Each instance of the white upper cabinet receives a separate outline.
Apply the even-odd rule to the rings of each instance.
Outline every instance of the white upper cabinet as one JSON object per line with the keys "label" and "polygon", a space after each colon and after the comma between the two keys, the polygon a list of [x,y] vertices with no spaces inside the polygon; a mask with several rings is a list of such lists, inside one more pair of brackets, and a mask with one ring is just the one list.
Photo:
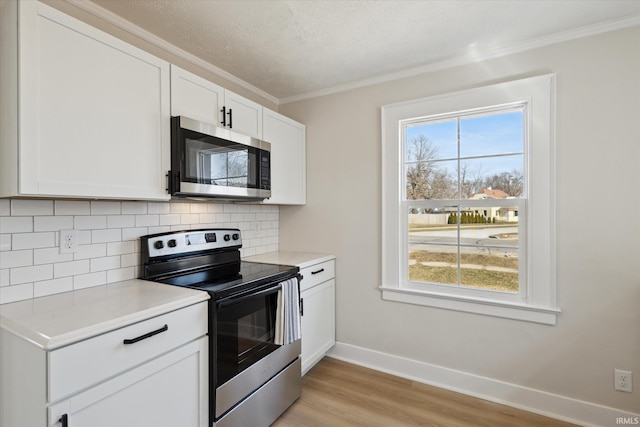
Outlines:
{"label": "white upper cabinet", "polygon": [[302,205],[306,203],[306,126],[273,111],[263,108],[263,139],[271,144],[271,186],[272,196],[263,203],[279,204]]}
{"label": "white upper cabinet", "polygon": [[170,82],[169,63],[37,1],[19,1],[3,5],[3,36],[1,62],[15,65],[0,80],[3,92],[0,148],[3,159],[1,196],[31,196],[168,200],[165,175],[170,167]]}
{"label": "white upper cabinet", "polygon": [[184,116],[218,126],[227,128],[239,133],[260,139],[262,138],[262,113],[263,107],[259,104],[245,98],[223,88],[205,79],[171,64],[171,116]]}
{"label": "white upper cabinet", "polygon": [[225,112],[226,116],[225,121],[226,126],[234,131],[259,139],[263,139],[263,107],[259,104],[238,95],[226,89],[225,94]]}
{"label": "white upper cabinet", "polygon": [[224,104],[224,88],[174,65],[171,65],[171,116],[185,116],[200,121],[216,125],[221,126],[221,110]]}

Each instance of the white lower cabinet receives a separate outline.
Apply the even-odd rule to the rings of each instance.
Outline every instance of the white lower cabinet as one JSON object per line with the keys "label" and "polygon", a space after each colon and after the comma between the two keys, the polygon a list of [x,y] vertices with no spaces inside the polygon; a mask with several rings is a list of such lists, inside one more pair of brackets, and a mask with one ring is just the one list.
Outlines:
{"label": "white lower cabinet", "polygon": [[46,350],[0,327],[0,372],[2,379],[0,386],[0,426],[85,427],[118,426],[153,427],[205,427],[208,423],[208,311],[206,302],[200,302],[57,348]]}
{"label": "white lower cabinet", "polygon": [[48,412],[48,427],[98,427],[125,426],[147,427],[207,426],[207,412],[206,395],[207,361],[207,338],[203,337],[197,340],[147,363],[135,369],[50,406]]}
{"label": "white lower cabinet", "polygon": [[327,351],[335,345],[335,260],[330,260],[301,269],[302,278],[301,285],[302,313],[301,323],[302,337],[302,371],[303,375],[324,357]]}

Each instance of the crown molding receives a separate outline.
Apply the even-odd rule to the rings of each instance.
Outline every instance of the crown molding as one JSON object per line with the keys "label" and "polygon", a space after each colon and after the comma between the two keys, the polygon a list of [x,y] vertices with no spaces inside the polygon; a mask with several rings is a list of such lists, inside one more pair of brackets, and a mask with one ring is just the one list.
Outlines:
{"label": "crown molding", "polygon": [[574,29],[548,35],[512,45],[484,51],[469,51],[464,55],[435,62],[405,70],[345,84],[280,99],[278,104],[282,105],[303,100],[324,96],[411,77],[432,72],[440,71],[459,66],[480,62],[491,59],[518,53],[571,40],[578,39],[625,28],[640,25],[640,14],[619,19],[611,20]]}
{"label": "crown molding", "polygon": [[105,9],[91,1],[81,0],[63,0],[70,4],[130,34],[172,54],[194,65],[229,81],[279,106],[279,99],[222,69],[187,52],[180,48],[141,28],[129,21]]}
{"label": "crown molding", "polygon": [[446,59],[401,71],[387,74],[288,97],[278,98],[210,63],[199,58],[139,27],[127,20],[99,6],[92,1],[82,0],[63,0],[66,2],[98,18],[194,65],[218,76],[280,106],[286,104],[360,88],[447,69],[522,52],[533,49],[625,28],[640,25],[640,14],[618,19],[611,20],[549,35],[504,47],[483,51],[472,51],[460,56]]}

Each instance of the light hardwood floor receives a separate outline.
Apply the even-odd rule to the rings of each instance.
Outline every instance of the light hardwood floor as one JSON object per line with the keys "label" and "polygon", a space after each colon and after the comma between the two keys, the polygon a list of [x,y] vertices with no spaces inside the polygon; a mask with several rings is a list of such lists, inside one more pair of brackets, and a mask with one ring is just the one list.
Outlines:
{"label": "light hardwood floor", "polygon": [[326,357],[306,374],[303,380],[302,396],[274,423],[272,427],[332,427],[365,426],[369,427],[432,426],[540,427],[573,426],[572,424],[534,414],[491,402],[438,388]]}

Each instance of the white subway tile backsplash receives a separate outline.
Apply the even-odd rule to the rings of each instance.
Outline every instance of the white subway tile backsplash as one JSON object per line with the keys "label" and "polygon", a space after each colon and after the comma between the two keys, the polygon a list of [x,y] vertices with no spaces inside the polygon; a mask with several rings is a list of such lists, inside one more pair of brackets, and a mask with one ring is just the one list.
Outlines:
{"label": "white subway tile backsplash", "polygon": [[103,201],[91,201],[91,215],[106,215],[121,214],[121,202]]}
{"label": "white subway tile backsplash", "polygon": [[0,287],[0,304],[8,303],[21,300],[30,299],[34,297],[33,290],[33,283],[27,283],[21,285]]}
{"label": "white subway tile backsplash", "polygon": [[102,229],[107,228],[107,217],[103,215],[95,215],[91,216],[76,216],[74,219],[74,228],[79,230],[83,230]]}
{"label": "white subway tile backsplash", "polygon": [[53,231],[66,230],[74,228],[74,221],[73,216],[35,216],[33,219],[34,223],[33,227],[35,232],[49,231]]}
{"label": "white subway tile backsplash", "polygon": [[12,268],[10,270],[10,281],[11,285],[16,285],[31,282],[46,280],[54,278],[53,268],[53,264],[45,264],[47,265],[30,266],[26,267]]}
{"label": "white subway tile backsplash", "polygon": [[0,269],[21,267],[33,265],[33,250],[22,250],[20,251],[12,251],[4,253],[0,257]]}
{"label": "white subway tile backsplash", "polygon": [[1,269],[0,272],[0,287],[7,286],[11,285],[10,284],[10,270],[8,269]]}
{"label": "white subway tile backsplash", "polygon": [[122,268],[114,270],[107,270],[107,283],[112,283],[120,281],[134,279],[135,277],[135,271],[133,267],[125,267],[127,268]]}
{"label": "white subway tile backsplash", "polygon": [[33,232],[33,217],[29,216],[23,217],[12,217],[0,217],[0,233],[14,233]]}
{"label": "white subway tile backsplash", "polygon": [[1,201],[0,199],[0,216],[10,216],[10,200],[6,199],[2,199]]}
{"label": "white subway tile backsplash", "polygon": [[120,256],[114,256],[110,257],[95,258],[90,260],[90,264],[91,272],[104,271],[115,269],[119,269],[121,267],[120,262]]}
{"label": "white subway tile backsplash", "polygon": [[9,234],[1,234],[0,237],[0,251],[10,251],[11,249],[11,235]]}
{"label": "white subway tile backsplash", "polygon": [[[211,227],[240,228],[243,234],[242,256],[248,256],[278,250],[278,222],[279,210],[277,206],[248,205],[234,205],[215,203],[88,201],[2,199],[0,205],[0,304],[135,278],[140,274],[140,235]],[[59,254],[59,232],[63,229],[78,229],[78,251],[71,254]]]}
{"label": "white subway tile backsplash", "polygon": [[12,249],[15,250],[43,248],[55,246],[55,237],[56,233],[52,232],[41,232],[39,233],[21,233],[13,234],[12,241]]}
{"label": "white subway tile backsplash", "polygon": [[74,260],[89,259],[94,258],[103,257],[107,255],[107,243],[98,243],[94,244],[83,244],[78,247],[78,251],[74,254],[73,258]]}
{"label": "white subway tile backsplash", "polygon": [[129,228],[135,226],[135,215],[111,215],[107,217],[107,228]]}
{"label": "white subway tile backsplash", "polygon": [[159,215],[136,215],[135,218],[135,227],[145,227],[156,226],[160,225],[159,220]]}
{"label": "white subway tile backsplash", "polygon": [[145,202],[122,202],[122,214],[147,214],[148,210],[148,204]]}
{"label": "white subway tile backsplash", "polygon": [[11,200],[11,216],[26,216],[49,215],[54,215],[53,200],[18,200]]}
{"label": "white subway tile backsplash", "polygon": [[33,290],[35,298],[39,297],[73,290],[73,277],[66,277],[64,278],[56,279],[38,282],[33,284]]}
{"label": "white subway tile backsplash", "polygon": [[73,253],[64,254],[60,254],[60,251],[58,247],[54,247],[50,248],[45,248],[37,249],[33,250],[33,265],[47,264],[51,264],[61,262],[65,262],[72,261],[74,257]]}
{"label": "white subway tile backsplash", "polygon": [[91,201],[55,201],[54,210],[56,215],[91,215]]}
{"label": "white subway tile backsplash", "polygon": [[76,260],[78,261],[73,261],[54,264],[54,277],[57,278],[85,274],[90,272],[90,260]]}
{"label": "white subway tile backsplash", "polygon": [[103,230],[92,230],[92,235],[91,239],[92,243],[100,243],[122,241],[122,229],[105,229]]}
{"label": "white subway tile backsplash", "polygon": [[135,245],[133,241],[129,240],[130,241],[117,242],[107,243],[107,251],[106,255],[109,256],[126,254],[130,254],[136,252]]}
{"label": "white subway tile backsplash", "polygon": [[73,276],[73,289],[76,290],[91,287],[103,285],[107,283],[106,279],[107,275],[106,271],[96,272],[97,273],[84,274]]}

